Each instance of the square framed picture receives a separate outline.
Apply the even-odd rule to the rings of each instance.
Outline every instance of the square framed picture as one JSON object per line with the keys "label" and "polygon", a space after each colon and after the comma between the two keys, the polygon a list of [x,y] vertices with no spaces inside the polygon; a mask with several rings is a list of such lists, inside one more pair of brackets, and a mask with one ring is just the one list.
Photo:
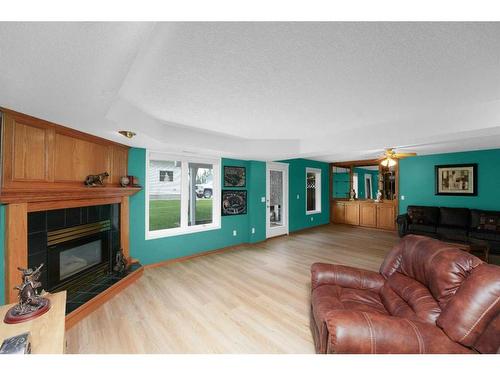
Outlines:
{"label": "square framed picture", "polygon": [[446,195],[469,196],[477,196],[477,186],[478,182],[477,175],[477,164],[457,164],[455,165],[436,165],[435,168],[436,190],[435,195]]}
{"label": "square framed picture", "polygon": [[224,166],[224,187],[246,187],[246,168],[244,167],[228,166]]}
{"label": "square framed picture", "polygon": [[221,205],[221,212],[223,216],[238,215],[242,215],[247,213],[247,190],[222,190]]}

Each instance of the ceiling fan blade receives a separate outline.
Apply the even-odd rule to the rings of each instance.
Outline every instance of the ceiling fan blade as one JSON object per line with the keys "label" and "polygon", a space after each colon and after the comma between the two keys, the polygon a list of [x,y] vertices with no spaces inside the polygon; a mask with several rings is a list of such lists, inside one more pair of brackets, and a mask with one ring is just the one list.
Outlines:
{"label": "ceiling fan blade", "polygon": [[404,158],[408,157],[415,156],[418,154],[413,152],[411,153],[396,153],[394,156],[394,157],[399,158]]}

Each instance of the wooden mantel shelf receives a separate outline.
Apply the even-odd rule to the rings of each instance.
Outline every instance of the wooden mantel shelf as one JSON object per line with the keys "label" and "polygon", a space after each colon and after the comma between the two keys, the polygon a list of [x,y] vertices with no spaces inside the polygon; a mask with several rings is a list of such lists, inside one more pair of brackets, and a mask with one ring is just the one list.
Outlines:
{"label": "wooden mantel shelf", "polygon": [[3,189],[0,198],[0,202],[5,204],[16,203],[25,203],[44,202],[70,200],[106,199],[113,198],[118,198],[132,195],[140,191],[141,187],[80,187],[82,188],[52,189],[14,189],[16,190]]}

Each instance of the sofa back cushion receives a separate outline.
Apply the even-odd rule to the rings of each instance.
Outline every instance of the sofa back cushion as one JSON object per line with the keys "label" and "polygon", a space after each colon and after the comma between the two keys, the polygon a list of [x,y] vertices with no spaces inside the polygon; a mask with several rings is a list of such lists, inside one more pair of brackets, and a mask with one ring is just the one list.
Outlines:
{"label": "sofa back cushion", "polygon": [[463,228],[468,228],[470,221],[470,210],[466,208],[453,208],[441,207],[439,217],[439,225],[443,226],[447,226]]}
{"label": "sofa back cushion", "polygon": [[442,310],[473,269],[483,262],[480,259],[459,249],[457,246],[426,237],[414,235],[406,235],[386,258],[387,262],[382,263],[380,272],[388,279],[393,273],[398,272],[426,286]]}
{"label": "sofa back cushion", "polygon": [[496,211],[471,210],[471,216],[470,229],[477,231],[492,231],[500,233],[500,212]]}
{"label": "sofa back cushion", "polygon": [[438,224],[439,214],[439,207],[421,206],[414,206],[410,205],[407,209],[407,213],[411,223],[415,224],[436,225]]}
{"label": "sofa back cushion", "polygon": [[[486,327],[490,326],[492,322],[496,322],[500,313],[500,267],[484,263],[473,269],[469,276],[446,306],[437,321],[438,326],[440,326],[450,338],[459,343],[466,346],[473,347],[477,344],[486,345],[486,342],[479,340],[485,331]],[[483,341],[487,340],[493,348],[496,344],[498,349],[500,345],[500,331],[491,337],[483,338]],[[496,343],[492,343],[491,340],[496,340]]]}

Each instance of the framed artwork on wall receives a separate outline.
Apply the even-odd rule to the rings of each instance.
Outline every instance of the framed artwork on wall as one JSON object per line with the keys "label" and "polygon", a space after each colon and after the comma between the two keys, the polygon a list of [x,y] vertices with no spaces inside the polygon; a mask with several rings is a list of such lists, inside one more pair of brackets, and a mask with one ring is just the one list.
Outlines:
{"label": "framed artwork on wall", "polygon": [[477,196],[478,177],[477,179],[477,164],[456,164],[454,165],[436,165],[435,170],[436,190],[435,195]]}
{"label": "framed artwork on wall", "polygon": [[224,187],[246,187],[246,168],[244,167],[228,166],[224,166]]}
{"label": "framed artwork on wall", "polygon": [[247,214],[247,190],[222,190],[221,208],[223,216],[238,215]]}

